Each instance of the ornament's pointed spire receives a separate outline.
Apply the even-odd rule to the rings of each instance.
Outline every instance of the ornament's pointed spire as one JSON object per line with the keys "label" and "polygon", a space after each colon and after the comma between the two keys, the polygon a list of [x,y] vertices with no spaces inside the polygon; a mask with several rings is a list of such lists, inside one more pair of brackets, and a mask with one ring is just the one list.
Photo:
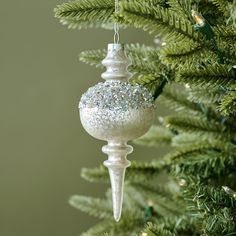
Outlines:
{"label": "ornament's pointed spire", "polygon": [[133,150],[132,146],[128,145],[125,143],[114,143],[108,142],[108,145],[103,146],[102,151],[108,155],[108,160],[104,161],[104,165],[108,168],[111,182],[112,191],[113,211],[114,219],[118,222],[121,216],[123,199],[123,187],[124,183],[125,171],[128,166],[130,166],[130,162],[126,158],[127,154],[131,153]]}

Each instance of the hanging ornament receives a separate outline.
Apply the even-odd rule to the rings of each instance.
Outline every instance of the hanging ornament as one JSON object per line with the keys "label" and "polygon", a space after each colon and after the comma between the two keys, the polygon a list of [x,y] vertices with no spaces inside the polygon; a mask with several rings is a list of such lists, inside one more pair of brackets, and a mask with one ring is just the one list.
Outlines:
{"label": "hanging ornament", "polygon": [[[112,190],[113,214],[116,221],[119,221],[121,215],[123,198],[123,187],[126,167],[130,166],[130,162],[126,158],[127,154],[131,153],[133,150],[132,146],[127,145],[127,141],[137,138],[146,133],[152,124],[155,116],[155,107],[153,98],[149,91],[144,87],[136,84],[132,84],[128,82],[131,74],[126,70],[130,63],[124,52],[124,46],[119,43],[119,28],[116,22],[114,28],[115,32],[114,37],[114,43],[108,44],[108,50],[106,58],[101,63],[108,69],[101,76],[107,82],[100,83],[88,89],[88,91],[82,95],[79,106],[81,122],[86,131],[92,136],[98,139],[107,141],[109,143],[102,147],[102,151],[108,155],[108,159],[103,164],[108,168],[109,172]],[[116,13],[118,10],[118,1],[116,0],[115,5]]]}
{"label": "hanging ornament", "polygon": [[146,133],[152,124],[155,114],[155,108],[152,96],[148,90],[142,86],[129,83],[130,73],[126,71],[129,62],[125,55],[122,44],[109,44],[107,56],[101,63],[107,67],[107,72],[102,74],[102,78],[106,80],[106,82],[98,84],[90,88],[82,97],[79,105],[81,121],[86,131],[95,138],[108,141],[108,144],[102,148],[102,151],[108,155],[108,160],[103,163],[109,170],[112,189],[113,207],[114,218],[117,222],[120,219],[122,206],[124,177],[126,168],[131,164],[126,158],[127,154],[131,153],[133,149],[131,145],[127,145],[127,141],[137,138]]}

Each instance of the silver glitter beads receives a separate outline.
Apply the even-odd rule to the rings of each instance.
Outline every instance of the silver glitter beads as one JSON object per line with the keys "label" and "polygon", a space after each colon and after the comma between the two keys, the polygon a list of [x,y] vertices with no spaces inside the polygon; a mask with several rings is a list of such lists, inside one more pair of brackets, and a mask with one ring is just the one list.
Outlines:
{"label": "silver glitter beads", "polygon": [[122,44],[109,44],[107,56],[102,62],[108,69],[102,74],[102,78],[106,79],[106,82],[98,84],[90,88],[82,97],[79,106],[82,125],[89,134],[98,139],[107,141],[109,143],[103,147],[102,151],[108,155],[108,160],[103,163],[108,168],[111,181],[113,205],[113,213],[116,221],[120,220],[123,198],[123,188],[125,172],[130,163],[126,158],[127,154],[131,153],[133,149],[131,145],[127,145],[127,141],[137,138],[147,132],[153,122],[155,114],[155,108],[152,96],[146,88],[142,86],[129,83],[128,81],[130,74],[127,70],[128,65],[130,64],[124,52]]}

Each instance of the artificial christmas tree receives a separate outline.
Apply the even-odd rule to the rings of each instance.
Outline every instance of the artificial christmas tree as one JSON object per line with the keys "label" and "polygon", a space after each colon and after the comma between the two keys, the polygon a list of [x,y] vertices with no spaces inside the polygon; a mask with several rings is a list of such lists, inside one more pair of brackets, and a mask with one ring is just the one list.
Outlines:
{"label": "artificial christmas tree", "polygon": [[[146,87],[152,94],[157,103],[164,103],[174,110],[173,114],[165,117],[152,127],[148,133],[134,142],[138,144],[150,146],[168,145],[172,146],[171,151],[161,159],[150,162],[134,162],[127,172],[127,178],[124,196],[124,211],[119,224],[112,219],[111,192],[107,191],[107,199],[95,199],[90,197],[74,196],[69,200],[72,205],[101,219],[103,221],[89,229],[83,236],[107,235],[126,236],[134,235],[163,236],[205,236],[236,235],[236,158],[236,74],[235,69],[236,43],[235,13],[236,0],[157,0],[119,0],[120,10],[118,15],[115,10],[114,0],[76,0],[56,6],[56,16],[63,23],[72,28],[79,28],[98,27],[109,28],[115,22],[119,22],[123,27],[130,26],[144,29],[154,36],[158,45],[149,46],[136,44],[126,46],[127,54],[133,63],[129,69],[134,75],[132,82]],[[92,65],[102,67],[101,61],[107,55],[105,50],[93,50],[81,53],[81,60]],[[103,167],[93,169],[82,169],[82,176],[89,181],[108,181],[108,171]],[[158,177],[162,172],[167,173],[168,177],[163,187],[159,185]]]}

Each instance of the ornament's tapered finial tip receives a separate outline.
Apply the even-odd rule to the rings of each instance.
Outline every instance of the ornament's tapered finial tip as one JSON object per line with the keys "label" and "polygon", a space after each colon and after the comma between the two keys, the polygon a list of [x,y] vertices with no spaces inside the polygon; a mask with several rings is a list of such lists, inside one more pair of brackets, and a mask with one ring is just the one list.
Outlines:
{"label": "ornament's tapered finial tip", "polygon": [[115,215],[114,213],[114,218],[116,222],[119,222],[121,215]]}
{"label": "ornament's tapered finial tip", "polygon": [[130,166],[130,161],[126,160],[126,155],[132,152],[133,148],[125,143],[107,143],[109,144],[105,146],[101,149],[104,153],[108,154],[108,160],[104,161],[104,165],[108,168],[110,177],[112,190],[113,212],[114,218],[117,223],[120,219],[122,210],[123,196],[123,190],[125,171],[128,166]]}

